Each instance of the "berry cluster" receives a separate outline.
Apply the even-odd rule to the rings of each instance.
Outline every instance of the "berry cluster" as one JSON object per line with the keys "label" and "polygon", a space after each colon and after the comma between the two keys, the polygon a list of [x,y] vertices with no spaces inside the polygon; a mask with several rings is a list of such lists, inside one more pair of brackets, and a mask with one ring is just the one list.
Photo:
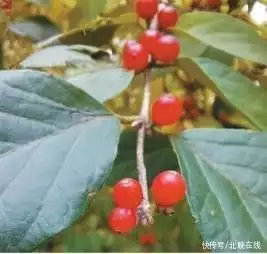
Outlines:
{"label": "berry cluster", "polygon": [[119,233],[127,233],[134,229],[138,222],[137,217],[136,209],[140,204],[142,200],[142,190],[140,185],[138,181],[134,179],[130,178],[124,178],[117,183],[114,187],[113,192],[113,200],[116,206],[112,211],[109,216],[108,221],[109,226],[114,232]]}
{"label": "berry cluster", "polygon": [[147,30],[140,36],[139,41],[130,40],[125,43],[122,54],[122,59],[124,68],[138,72],[143,71],[149,64],[152,59],[157,62],[164,64],[171,64],[175,61],[178,56],[180,52],[180,43],[174,36],[164,33],[165,30],[171,27],[175,26],[178,20],[178,14],[174,6],[163,4],[159,4],[157,0],[136,0],[135,4],[137,16],[144,19],[150,23],[154,16],[157,15],[157,21],[159,30],[154,29],[150,28]]}
{"label": "berry cluster", "polygon": [[[142,203],[142,190],[141,186],[137,180],[130,178],[124,178],[117,183],[114,187],[113,192],[113,200],[116,206],[111,212],[109,216],[108,221],[109,226],[114,232],[119,233],[127,233],[133,230],[136,226],[138,224],[137,211],[138,206]],[[176,171],[168,170],[157,175],[153,180],[151,188],[152,196],[155,202],[159,207],[168,208],[173,206],[180,201],[184,199],[186,191],[186,186],[185,181],[182,175]]]}
{"label": "berry cluster", "polygon": [[12,8],[12,0],[0,0],[0,7],[6,14],[10,16]]}

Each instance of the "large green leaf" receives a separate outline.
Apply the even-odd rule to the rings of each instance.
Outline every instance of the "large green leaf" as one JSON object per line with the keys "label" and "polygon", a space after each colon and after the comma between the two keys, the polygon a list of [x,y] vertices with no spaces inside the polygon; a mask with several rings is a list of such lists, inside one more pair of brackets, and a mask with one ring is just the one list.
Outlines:
{"label": "large green leaf", "polygon": [[[200,231],[205,241],[212,242],[223,242],[223,248],[217,247],[214,251],[240,252],[249,251],[267,251],[267,222],[266,218],[267,210],[267,188],[266,184],[267,178],[267,159],[266,155],[267,149],[267,134],[259,132],[240,130],[229,130],[207,129],[205,130],[197,130],[187,131],[182,135],[172,139],[174,149],[178,155],[182,171],[186,178],[188,186],[188,191],[187,195],[193,216],[195,217]],[[238,242],[249,242],[252,247],[248,247],[237,249]],[[261,245],[261,249],[255,249],[254,242],[259,241]],[[235,242],[236,249],[231,248]]]}
{"label": "large green leaf", "polygon": [[[145,142],[145,150],[144,154],[145,162],[147,169],[148,182],[150,183],[157,174],[162,171],[168,169],[176,169],[178,166],[177,161],[174,154],[169,141],[166,136],[164,136],[153,134],[153,136],[147,136]],[[112,173],[109,177],[107,183],[113,185],[117,181],[122,178],[127,177],[137,177],[136,162],[136,141],[137,137],[136,132],[130,131],[126,131],[121,134],[120,141],[118,149],[118,155],[115,161],[113,166]]]}
{"label": "large green leaf", "polygon": [[28,71],[1,71],[0,76],[0,147],[1,151],[0,166],[0,251],[5,252],[31,251],[40,243],[67,227],[85,211],[88,205],[88,192],[95,192],[102,185],[112,166],[113,161],[116,155],[120,129],[118,121],[112,116],[96,101],[80,90],[62,80],[40,72]]}
{"label": "large green leaf", "polygon": [[103,102],[113,97],[121,92],[129,86],[134,76],[134,72],[130,72],[125,70],[121,68],[113,68],[111,69],[106,69],[102,70],[92,73],[86,73],[69,78],[68,82],[79,88],[83,90],[100,102]]}
{"label": "large green leaf", "polygon": [[9,29],[13,32],[21,36],[29,38],[35,42],[39,42],[46,39],[56,35],[60,33],[61,29],[55,24],[46,17],[44,16],[30,16],[20,19],[18,19],[8,24],[8,29]]}
{"label": "large green leaf", "polygon": [[267,91],[263,87],[254,85],[249,79],[238,72],[233,71],[233,69],[219,62],[206,58],[195,58],[191,59],[187,58],[180,58],[180,66],[186,70],[194,78],[201,84],[208,86],[224,99],[238,110],[254,125],[259,129],[263,130],[267,130],[267,120],[266,115],[267,111],[265,107],[267,99]]}
{"label": "large green leaf", "polygon": [[181,43],[181,56],[184,57],[205,57],[213,59],[221,62],[228,65],[232,65],[233,57],[233,56],[223,51],[219,50],[204,43],[191,36],[186,32],[182,30],[174,30],[174,32],[177,36],[179,40]]}
{"label": "large green leaf", "polygon": [[182,15],[177,29],[191,37],[200,41],[203,43],[225,52],[229,54],[259,63],[267,64],[267,44],[251,26],[242,21],[232,17],[229,15],[220,13],[208,12],[201,12],[186,13]]}

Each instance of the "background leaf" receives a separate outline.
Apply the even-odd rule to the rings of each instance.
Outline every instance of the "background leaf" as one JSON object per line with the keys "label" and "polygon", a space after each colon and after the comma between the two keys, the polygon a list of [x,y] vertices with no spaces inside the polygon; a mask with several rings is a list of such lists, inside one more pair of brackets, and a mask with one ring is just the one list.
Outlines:
{"label": "background leaf", "polygon": [[[162,171],[166,169],[178,169],[178,164],[168,139],[166,136],[162,136],[155,133],[153,137],[147,136],[145,143],[145,163],[147,168],[148,182],[150,183],[157,174]],[[130,131],[126,131],[121,134],[120,142],[118,149],[118,155],[114,163],[112,171],[107,181],[107,184],[112,185],[116,183],[116,181],[125,177],[137,177],[136,166],[136,132]]]}
{"label": "background leaf", "polygon": [[8,24],[8,29],[17,34],[21,36],[29,38],[36,43],[51,37],[60,33],[61,29],[55,24],[50,21],[47,17],[43,16],[31,16],[25,18],[16,20]]}
{"label": "background leaf", "polygon": [[81,19],[89,21],[95,19],[104,9],[106,5],[107,0],[96,0],[98,1],[92,0],[77,0],[77,3],[76,8],[80,11],[82,15]]}
{"label": "background leaf", "polygon": [[263,64],[267,64],[267,44],[257,33],[252,27],[244,22],[225,14],[201,11],[201,12],[186,13],[181,16],[177,29],[191,37],[200,41],[203,43],[232,55]]}
{"label": "background leaf", "polygon": [[50,0],[25,0],[28,2],[36,4],[48,5],[50,2]]}
{"label": "background leaf", "polygon": [[107,24],[102,26],[96,27],[88,26],[90,27],[84,28],[74,29],[67,33],[64,33],[50,38],[41,42],[36,46],[40,48],[41,48],[53,45],[62,44],[68,45],[79,44],[89,45],[93,46],[98,47],[108,44],[109,44],[116,30],[119,26],[118,24]]}
{"label": "background leaf", "polygon": [[61,45],[56,45],[58,46],[54,46],[42,49],[41,50],[34,53],[21,62],[20,65],[24,68],[35,68],[54,67],[65,66],[72,63],[73,62],[85,62],[93,64],[96,63],[88,54],[81,53],[77,51],[72,50],[69,46]]}
{"label": "background leaf", "polygon": [[43,73],[30,71],[1,71],[0,76],[0,85],[1,89],[0,100],[1,115],[0,122],[0,147],[2,155],[0,159],[0,250],[6,252],[31,251],[39,244],[70,225],[74,221],[85,211],[88,205],[87,193],[97,191],[104,181],[109,172],[116,154],[120,129],[118,121],[112,116],[96,101],[80,90],[72,86],[64,81]]}
{"label": "background leaf", "polygon": [[[251,242],[251,246],[248,251],[267,251],[267,223],[265,217],[267,211],[266,186],[266,171],[267,134],[258,132],[239,130],[225,130],[207,129],[205,130],[199,130],[187,131],[182,135],[172,139],[174,149],[175,149],[180,161],[182,171],[187,180],[188,186],[188,199],[191,209],[192,214],[196,218],[199,229],[205,241],[212,242],[223,242],[223,249],[217,248],[213,251],[232,251],[230,242]],[[254,241],[259,241],[261,245],[261,249],[256,249],[254,245]],[[233,250],[240,252],[249,248]]]}
{"label": "background leaf", "polygon": [[203,85],[209,86],[212,89],[225,100],[238,110],[254,125],[259,129],[263,130],[267,130],[267,122],[265,105],[267,100],[267,91],[263,87],[254,85],[249,79],[238,72],[233,71],[230,67],[216,61],[206,58],[180,58],[180,66],[187,71],[194,78]]}
{"label": "background leaf", "polygon": [[125,71],[124,69],[120,68],[114,68],[110,69],[106,69],[102,70],[92,73],[86,73],[69,78],[68,82],[81,89],[97,100],[101,102],[105,102],[106,100],[110,99],[121,92],[129,86],[134,76],[134,72]]}

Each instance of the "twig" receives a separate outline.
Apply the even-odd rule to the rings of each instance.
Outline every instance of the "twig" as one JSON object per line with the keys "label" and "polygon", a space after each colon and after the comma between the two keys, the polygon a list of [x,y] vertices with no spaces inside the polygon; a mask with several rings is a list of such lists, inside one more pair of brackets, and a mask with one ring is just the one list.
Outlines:
{"label": "twig", "polygon": [[138,210],[139,218],[140,222],[144,225],[151,224],[153,223],[153,218],[150,205],[148,191],[147,178],[147,174],[144,159],[144,146],[146,130],[149,125],[149,115],[150,93],[150,70],[147,70],[145,74],[145,82],[143,100],[142,107],[140,113],[140,117],[142,121],[142,124],[138,131],[137,136],[137,146],[136,150],[137,160],[137,166],[139,181],[142,188],[143,200]]}
{"label": "twig", "polygon": [[[150,78],[151,70],[147,69],[145,73],[145,80],[143,100],[140,113],[139,118],[135,123],[139,127],[137,135],[137,146],[136,150],[137,160],[137,168],[139,181],[142,189],[143,200],[138,209],[138,214],[141,224],[146,225],[153,224],[153,217],[149,200],[148,190],[147,177],[147,171],[144,160],[144,150],[145,136],[148,129],[150,127],[149,122],[149,116],[150,94]],[[153,30],[158,30],[158,18],[156,13],[150,24],[149,28]]]}

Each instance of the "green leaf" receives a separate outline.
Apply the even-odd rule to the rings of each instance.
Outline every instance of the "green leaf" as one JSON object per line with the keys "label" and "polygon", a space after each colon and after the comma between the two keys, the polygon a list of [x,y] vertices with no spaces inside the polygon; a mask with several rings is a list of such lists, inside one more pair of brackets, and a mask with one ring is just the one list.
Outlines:
{"label": "green leaf", "polygon": [[106,5],[107,0],[96,0],[98,1],[92,0],[77,0],[77,3],[76,8],[80,10],[78,11],[81,11],[82,17],[79,17],[83,20],[85,20],[89,21],[95,19],[104,9]]}
{"label": "green leaf", "polygon": [[179,29],[180,30],[174,30],[174,32],[177,36],[181,43],[181,56],[184,57],[205,57],[213,59],[221,62],[228,65],[232,65],[233,57],[233,56],[223,51],[217,49],[213,47],[207,45],[189,35],[188,33]]}
{"label": "green leaf", "polygon": [[108,24],[100,25],[97,27],[95,27],[91,24],[89,27],[85,28],[74,29],[67,33],[62,34],[54,36],[37,44],[37,48],[42,48],[54,45],[61,44],[69,45],[78,44],[90,45],[93,46],[98,47],[109,44],[111,41],[116,30],[119,26],[118,24]]}
{"label": "green leaf", "polygon": [[112,52],[108,50],[104,50],[104,49],[98,47],[87,45],[73,45],[68,47],[74,51],[76,51],[82,53],[88,54],[94,59],[99,59],[107,57],[109,60],[112,55]]}
{"label": "green leaf", "polygon": [[25,18],[16,20],[12,22],[8,25],[8,29],[17,34],[21,36],[29,38],[33,41],[35,42],[39,42],[46,39],[56,35],[60,33],[61,29],[55,24],[50,21],[47,17],[43,16],[31,16]]}
{"label": "green leaf", "polygon": [[182,15],[179,24],[176,28],[196,40],[232,55],[263,64],[267,64],[267,44],[258,34],[256,30],[246,23],[230,16],[226,14],[202,11],[202,12],[187,13]]}
{"label": "green leaf", "polygon": [[115,96],[121,92],[129,86],[134,76],[134,72],[130,72],[125,70],[121,68],[113,68],[111,69],[106,69],[102,70],[92,73],[86,73],[69,78],[67,81],[77,87],[83,90],[98,101],[103,102]]}
{"label": "green leaf", "polygon": [[200,115],[194,122],[195,127],[198,128],[222,128],[222,126],[216,119],[211,116]]}
{"label": "green leaf", "polygon": [[[145,142],[145,150],[144,154],[145,162],[147,168],[147,172],[148,182],[151,183],[154,177],[160,172],[166,169],[174,169],[178,168],[178,164],[172,149],[169,141],[167,137],[165,136],[153,134],[153,136],[147,136]],[[120,141],[118,149],[118,155],[114,163],[112,171],[107,181],[107,184],[112,185],[116,183],[120,179],[127,177],[137,177],[136,164],[136,141],[137,137],[136,132],[130,131],[126,131],[121,134]]]}
{"label": "green leaf", "polygon": [[186,57],[197,57],[204,53],[208,46],[196,39],[191,36],[184,31],[180,29],[176,31],[175,31],[181,43],[181,56]]}
{"label": "green leaf", "polygon": [[34,4],[49,5],[50,1],[51,0],[26,0],[26,2],[33,3]]}
{"label": "green leaf", "polygon": [[101,187],[109,172],[116,154],[120,130],[119,122],[105,110],[103,106],[83,92],[62,80],[40,72],[28,71],[1,71],[0,76],[0,85],[1,89],[0,100],[1,115],[0,122],[0,147],[1,151],[0,164],[0,251],[9,252],[32,251],[39,244],[66,228],[82,214],[84,213],[88,206],[88,191],[93,193]]}
{"label": "green leaf", "polygon": [[265,107],[267,98],[267,90],[260,86],[257,86],[246,77],[240,73],[221,63],[207,58],[195,58],[191,59],[187,58],[180,58],[180,66],[184,69],[201,84],[208,86],[216,92],[216,93],[242,113],[251,123],[261,130],[267,130],[267,124],[266,111]]}
{"label": "green leaf", "polygon": [[[172,139],[173,146],[178,156],[182,171],[187,181],[188,187],[188,191],[187,195],[192,214],[196,219],[199,229],[205,241],[212,242],[223,242],[223,250],[218,247],[213,251],[218,252],[224,251],[232,253],[231,242],[244,242],[248,241],[252,242],[252,248],[248,249],[239,249],[233,250],[238,252],[249,251],[267,251],[267,222],[266,218],[267,208],[267,200],[266,196],[267,188],[266,184],[267,178],[267,159],[266,155],[267,149],[267,134],[259,132],[239,130],[207,129],[205,130],[197,130],[187,131],[182,135]],[[253,249],[253,241],[259,241],[261,245],[261,249]]]}
{"label": "green leaf", "polygon": [[41,68],[65,66],[72,63],[73,62],[84,62],[91,63],[93,66],[96,62],[87,54],[81,53],[73,50],[68,46],[58,45],[56,46],[48,47],[34,53],[20,63],[21,67],[26,68]]}
{"label": "green leaf", "polygon": [[234,57],[231,55],[227,53],[212,47],[207,47],[205,51],[199,56],[202,57],[209,58],[215,60],[216,60],[222,63],[227,65],[232,66]]}

